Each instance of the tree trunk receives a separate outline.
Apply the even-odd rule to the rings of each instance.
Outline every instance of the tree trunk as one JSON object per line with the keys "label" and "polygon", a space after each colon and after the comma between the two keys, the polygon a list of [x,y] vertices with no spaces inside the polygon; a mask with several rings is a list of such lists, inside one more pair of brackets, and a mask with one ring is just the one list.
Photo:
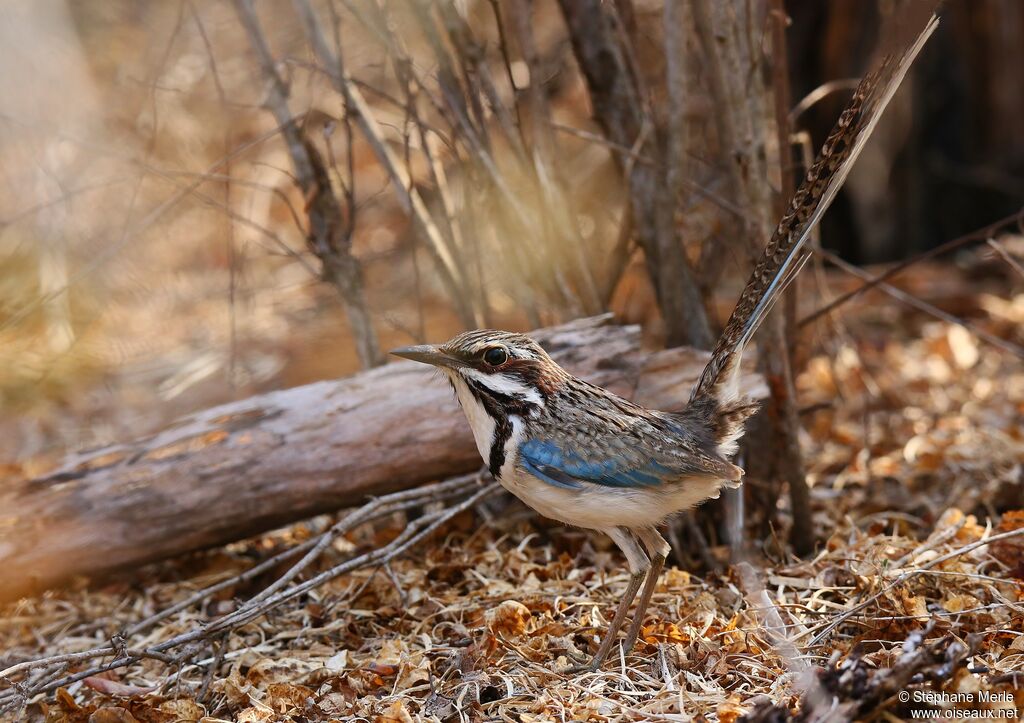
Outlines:
{"label": "tree trunk", "polygon": [[[774,154],[768,153],[768,129],[775,118],[786,118],[785,112],[771,113],[772,101],[768,87],[759,80],[762,76],[761,48],[752,41],[760,34],[758,17],[738,12],[735,5],[698,0],[693,3],[695,24],[708,62],[710,85],[716,106],[715,114],[723,164],[728,168],[732,197],[748,216],[738,223],[734,237],[747,245],[751,259],[756,259],[772,233],[778,215],[768,178],[785,176],[782,154],[788,153],[788,136]],[[789,485],[794,520],[792,542],[799,555],[813,550],[809,493],[798,441],[799,422],[785,317],[777,311],[766,318],[759,340],[759,360],[772,392],[760,418],[749,425],[747,470],[751,477],[767,482],[764,493],[751,492],[768,522],[772,521],[783,481]],[[763,434],[756,427],[765,423],[771,428]]]}
{"label": "tree trunk", "polygon": [[[615,155],[629,189],[634,234],[644,251],[647,268],[666,327],[666,343],[670,346],[685,344],[709,349],[714,341],[698,284],[686,253],[675,217],[677,199],[663,164],[654,165]],[[662,158],[669,149],[666,130],[653,115],[645,111],[645,100],[624,44],[618,16],[599,0],[559,0],[578,64],[586,80],[595,120],[601,127],[606,138],[621,147],[635,150],[638,154]]]}
{"label": "tree trunk", "polygon": [[[0,599],[31,593],[78,576],[93,576],[244,538],[291,522],[361,502],[365,498],[472,471],[482,466],[469,429],[447,383],[428,367],[410,362],[397,362],[344,379],[321,382],[259,396],[203,411],[149,438],[69,456],[59,470],[46,477],[12,483],[0,495]],[[649,353],[640,349],[640,329],[611,325],[607,316],[590,318],[537,332],[536,337],[558,362],[577,375],[644,404],[671,410],[681,408],[708,355],[688,348]],[[747,393],[761,386],[752,375],[745,379]]]}

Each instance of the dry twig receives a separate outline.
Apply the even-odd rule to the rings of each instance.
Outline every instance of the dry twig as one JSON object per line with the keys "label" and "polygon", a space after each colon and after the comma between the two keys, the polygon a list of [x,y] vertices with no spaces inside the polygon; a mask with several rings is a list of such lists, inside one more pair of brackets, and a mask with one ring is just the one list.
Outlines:
{"label": "dry twig", "polygon": [[266,105],[276,119],[291,157],[297,183],[305,197],[309,228],[307,234],[309,246],[322,262],[324,279],[329,281],[341,294],[359,357],[364,368],[376,366],[384,362],[364,296],[361,268],[350,249],[354,207],[351,203],[346,213],[335,194],[322,156],[293,117],[288,105],[288,88],[278,71],[250,0],[234,0],[235,9],[258,60],[261,71],[267,85]]}
{"label": "dry twig", "polygon": [[[165,610],[137,624],[112,644],[78,652],[24,661],[0,670],[0,679],[8,684],[8,689],[0,692],[0,710],[18,706],[40,694],[50,692],[93,675],[130,665],[144,658],[152,658],[168,664],[182,664],[204,647],[206,642],[264,615],[280,605],[340,576],[365,567],[376,567],[384,565],[430,535],[458,514],[470,509],[497,489],[496,482],[480,486],[477,476],[461,478],[381,497],[350,513],[305,547],[310,550],[277,581],[233,611],[198,627],[142,649],[127,647],[129,639],[171,614]],[[312,564],[337,536],[357,525],[368,522],[382,515],[466,494],[466,498],[458,504],[426,513],[410,521],[404,530],[387,545],[349,559],[296,584],[286,585]],[[14,677],[28,675],[61,664],[76,663],[110,656],[114,659],[65,676],[61,667],[59,672],[25,683],[17,683]],[[209,587],[170,609],[177,611],[207,598],[224,587],[224,582],[237,585],[252,576],[245,573]]]}

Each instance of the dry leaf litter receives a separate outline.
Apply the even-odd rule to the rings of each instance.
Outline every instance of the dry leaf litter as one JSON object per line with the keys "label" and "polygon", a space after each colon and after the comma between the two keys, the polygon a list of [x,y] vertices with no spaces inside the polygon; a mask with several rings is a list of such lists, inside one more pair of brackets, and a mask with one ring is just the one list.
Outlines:
{"label": "dry leaf litter", "polygon": [[[932,322],[914,340],[894,339],[891,332],[840,334],[827,353],[810,360],[799,381],[817,529],[830,531],[813,560],[788,558],[772,538],[744,564],[701,577],[672,567],[661,576],[639,644],[630,655],[613,657],[600,673],[559,673],[592,653],[629,578],[619,555],[605,538],[548,524],[515,504],[497,498],[455,518],[444,529],[383,569],[368,569],[340,577],[209,643],[178,667],[149,659],[76,682],[6,715],[51,721],[360,720],[388,723],[422,720],[709,720],[787,720],[807,690],[821,685],[840,705],[873,692],[880,699],[870,719],[900,720],[908,711],[882,684],[914,646],[940,645],[955,662],[905,683],[949,692],[1008,691],[1013,701],[989,704],[1006,709],[1024,705],[1024,534],[985,544],[987,537],[1024,529],[1024,364],[987,348],[962,327]],[[151,568],[130,580],[44,595],[7,607],[0,618],[0,669],[25,659],[104,645],[132,624],[319,532],[333,521],[322,517],[263,537]],[[231,611],[273,581],[275,573],[226,589],[197,607],[182,610],[129,643],[142,649]],[[394,539],[411,513],[402,512],[337,539],[317,564],[322,568]],[[1024,295],[992,307],[992,322],[1008,337],[1021,341]]]}

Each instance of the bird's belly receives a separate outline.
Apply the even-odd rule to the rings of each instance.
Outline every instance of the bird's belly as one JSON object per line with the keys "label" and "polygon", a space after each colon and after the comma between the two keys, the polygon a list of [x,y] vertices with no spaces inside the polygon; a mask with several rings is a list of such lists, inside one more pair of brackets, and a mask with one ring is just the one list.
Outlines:
{"label": "bird's belly", "polygon": [[505,465],[500,478],[501,484],[530,507],[545,516],[573,526],[590,529],[605,530],[621,526],[633,528],[656,525],[674,514],[690,508],[709,498],[717,498],[724,481],[698,477],[681,480],[654,487],[620,488],[582,482],[579,488],[562,488],[540,480],[516,465]]}

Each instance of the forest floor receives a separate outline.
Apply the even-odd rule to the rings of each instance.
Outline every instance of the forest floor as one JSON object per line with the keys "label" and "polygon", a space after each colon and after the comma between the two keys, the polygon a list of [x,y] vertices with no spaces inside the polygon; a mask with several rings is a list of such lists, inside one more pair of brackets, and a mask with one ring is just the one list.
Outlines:
{"label": "forest floor", "polygon": [[[908,718],[930,691],[933,704],[988,708],[990,717],[1013,717],[1024,702],[1024,363],[956,325],[903,316],[890,310],[858,315],[856,328],[841,327],[820,355],[809,358],[798,382],[819,552],[807,560],[790,556],[781,543],[790,519],[782,503],[775,533],[747,551],[747,564],[696,573],[670,566],[660,578],[638,646],[625,657],[615,652],[599,673],[561,674],[565,666],[591,654],[629,578],[620,555],[606,538],[544,522],[515,502],[495,498],[453,519],[445,528],[385,567],[343,575],[196,649],[190,660],[174,666],[153,658],[78,681],[7,714],[32,719],[83,721],[300,720],[678,720],[788,720],[794,709],[835,706],[837,719],[897,720]],[[248,541],[151,567],[126,579],[47,594],[0,609],[0,669],[24,659],[105,645],[134,623],[315,534],[335,520],[325,516]],[[274,581],[280,567],[176,613],[126,643],[133,648],[147,647],[227,613]],[[405,512],[384,518],[335,541],[316,563],[321,569],[392,540],[408,522]],[[1010,339],[1024,327],[1024,294],[1011,301],[982,297],[988,331]],[[714,544],[710,553],[724,561],[729,550]],[[71,663],[70,673],[96,660]]]}

